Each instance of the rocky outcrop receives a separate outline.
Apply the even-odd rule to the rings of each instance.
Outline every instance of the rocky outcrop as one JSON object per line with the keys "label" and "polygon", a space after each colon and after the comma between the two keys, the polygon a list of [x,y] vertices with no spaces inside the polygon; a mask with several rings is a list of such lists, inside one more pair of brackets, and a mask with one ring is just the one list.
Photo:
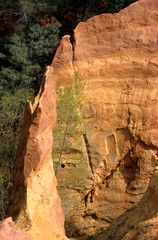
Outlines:
{"label": "rocky outcrop", "polygon": [[[85,171],[82,178],[82,171],[76,171],[76,179],[84,180],[85,188],[82,187],[81,180],[76,189],[76,181],[73,181],[74,168],[74,164],[71,165],[71,157],[63,164],[70,167],[61,168],[57,177],[60,179],[59,186],[59,192],[62,198],[63,209],[67,209],[66,216],[66,229],[69,237],[78,235],[85,236],[93,234],[97,230],[106,227],[136,202],[140,200],[148,187],[150,178],[153,171],[158,162],[158,148],[157,144],[158,134],[157,116],[158,88],[158,57],[157,53],[158,49],[158,22],[157,18],[158,12],[158,2],[155,0],[140,0],[117,14],[104,14],[94,17],[83,23],[79,23],[74,32],[74,40],[72,46],[67,36],[64,37],[57,51],[52,66],[56,68],[55,73],[58,84],[62,84],[78,73],[85,77],[85,86],[84,91],[87,110],[87,120],[89,127],[84,137],[88,157],[86,161],[81,155],[79,165],[76,166],[76,170],[84,161],[83,170],[87,169],[87,175],[85,181]],[[69,176],[70,182],[65,186],[65,181]],[[71,209],[69,208],[68,199],[72,201]],[[66,61],[62,58],[66,54]],[[73,193],[69,190],[73,188]],[[65,68],[68,75],[65,74]]]}
{"label": "rocky outcrop", "polygon": [[67,239],[64,235],[64,216],[61,207],[60,199],[57,192],[56,187],[57,182],[54,174],[53,165],[51,158],[52,150],[52,132],[56,119],[56,103],[55,82],[53,78],[53,67],[47,67],[42,83],[41,89],[38,97],[36,97],[34,105],[27,101],[24,116],[24,120],[21,137],[14,166],[13,179],[13,185],[8,213],[22,230],[23,229],[32,240],[38,240]]}
{"label": "rocky outcrop", "polygon": [[8,218],[0,222],[0,239],[3,240],[9,240],[13,239],[16,240],[30,240],[23,232],[20,228],[18,228],[14,222],[13,222],[11,217]]}
{"label": "rocky outcrop", "polygon": [[158,204],[157,206],[158,200],[158,168],[157,166],[151,178],[148,189],[140,201],[134,206],[126,212],[119,217],[114,223],[112,223],[108,229],[102,233],[97,235],[92,239],[97,240],[109,240],[107,239],[116,240],[114,239],[121,240],[127,240],[138,239],[142,240],[146,239],[150,240],[154,240],[158,239]]}

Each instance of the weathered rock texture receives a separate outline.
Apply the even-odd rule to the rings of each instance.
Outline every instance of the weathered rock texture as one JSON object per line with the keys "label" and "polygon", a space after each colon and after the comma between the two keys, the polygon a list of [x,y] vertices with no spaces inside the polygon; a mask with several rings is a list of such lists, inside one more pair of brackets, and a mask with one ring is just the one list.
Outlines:
{"label": "weathered rock texture", "polygon": [[47,67],[43,80],[40,93],[38,97],[35,100],[34,106],[28,101],[26,104],[21,138],[16,157],[13,176],[13,186],[9,208],[8,213],[22,230],[23,229],[32,240],[39,240],[66,239],[64,236],[64,218],[58,194],[56,188],[56,179],[54,173],[51,157],[52,149],[52,131],[55,124],[56,116],[56,103],[55,82],[53,78],[53,67]]}
{"label": "weathered rock texture", "polygon": [[115,222],[111,224],[109,228],[104,232],[95,236],[93,240],[109,240],[107,239],[116,240],[114,239],[121,240],[133,240],[131,239],[138,240],[142,240],[146,239],[151,240],[157,240],[158,238],[158,204],[158,168],[157,166],[151,178],[148,189],[144,195],[138,203],[126,212],[119,217]]}
{"label": "weathered rock texture", "polygon": [[21,229],[17,227],[15,223],[13,222],[11,217],[8,218],[0,222],[0,239],[3,240],[30,240],[24,233]]}
{"label": "weathered rock texture", "polygon": [[[76,190],[73,180],[74,174],[70,156],[69,163],[69,168],[61,169],[57,179],[60,179],[59,190],[61,196],[64,209],[67,208],[66,217],[66,228],[69,236],[79,235],[84,236],[90,235],[100,228],[107,226],[136,202],[140,200],[148,187],[150,178],[154,168],[157,164],[158,156],[158,104],[158,4],[157,0],[140,0],[117,14],[103,14],[92,18],[85,22],[78,25],[74,32],[74,41],[72,47],[68,36],[63,37],[61,44],[58,49],[52,65],[55,69],[58,84],[62,84],[70,79],[74,75],[78,73],[84,76],[86,80],[84,94],[88,112],[86,121],[89,121],[89,129],[84,137],[88,155],[88,160],[83,164],[83,168],[87,170],[87,185],[84,190],[80,183]],[[71,199],[72,203],[71,208],[75,209],[74,211],[67,206],[67,199]],[[71,184],[65,184],[66,179],[65,175],[72,179]],[[82,179],[82,171],[77,172],[76,179]],[[65,194],[69,188],[74,190],[69,195]],[[80,158],[80,164],[84,162]],[[85,172],[83,178],[85,183]],[[75,165],[78,169],[80,165]],[[73,200],[79,199],[77,202]]]}

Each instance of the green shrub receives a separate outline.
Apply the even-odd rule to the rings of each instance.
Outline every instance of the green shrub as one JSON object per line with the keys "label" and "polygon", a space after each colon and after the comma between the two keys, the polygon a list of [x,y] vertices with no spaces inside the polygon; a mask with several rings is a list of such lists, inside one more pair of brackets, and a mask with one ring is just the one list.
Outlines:
{"label": "green shrub", "polygon": [[85,132],[84,117],[85,113],[84,115],[83,90],[84,80],[78,76],[76,76],[76,78],[71,81],[66,85],[62,87],[57,88],[57,116],[56,125],[53,131],[53,141],[54,139],[53,148],[53,155],[54,159],[58,159],[58,160],[54,162],[55,169],[56,175],[59,165],[60,163],[61,165],[61,161],[63,153],[71,153],[71,156],[75,150],[76,151],[73,146],[75,141],[75,145],[79,148],[81,144],[81,140],[80,136],[84,134]]}

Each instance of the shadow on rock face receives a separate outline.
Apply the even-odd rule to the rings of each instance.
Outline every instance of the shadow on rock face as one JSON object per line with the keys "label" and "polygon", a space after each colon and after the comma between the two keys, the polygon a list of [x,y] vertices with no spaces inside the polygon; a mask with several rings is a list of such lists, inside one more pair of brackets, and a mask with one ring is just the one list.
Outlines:
{"label": "shadow on rock face", "polygon": [[124,239],[122,240],[143,239],[150,239],[154,240],[158,239],[158,204],[157,206],[158,200],[158,168],[157,166],[152,176],[150,181],[149,186],[146,192],[139,202],[129,209],[119,217],[111,224],[107,230],[99,234],[97,234],[91,239],[96,240],[119,240]]}

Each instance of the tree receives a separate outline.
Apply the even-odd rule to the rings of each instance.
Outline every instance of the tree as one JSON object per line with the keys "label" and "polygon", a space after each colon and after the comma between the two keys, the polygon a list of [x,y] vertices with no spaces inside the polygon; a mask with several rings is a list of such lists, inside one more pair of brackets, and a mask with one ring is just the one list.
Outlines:
{"label": "tree", "polygon": [[57,97],[58,95],[57,104],[57,116],[56,125],[53,132],[53,137],[54,141],[53,148],[53,156],[55,168],[55,173],[57,174],[58,169],[59,165],[62,165],[62,159],[63,153],[69,153],[75,151],[76,151],[76,147],[74,147],[74,143],[75,141],[75,146],[78,146],[78,150],[79,149],[81,145],[80,138],[79,136],[83,135],[85,132],[84,115],[85,115],[83,98],[83,94],[84,80],[77,75],[73,80],[63,87],[58,87],[57,90]]}
{"label": "tree", "polygon": [[42,16],[43,13],[47,12],[55,12],[57,8],[56,7],[55,1],[51,0],[19,0],[15,1],[11,0],[7,0],[1,3],[0,1],[0,10],[1,8],[0,14],[1,16],[4,12],[8,12],[16,16],[18,16],[18,23],[27,23],[34,22],[37,18]]}
{"label": "tree", "polygon": [[103,0],[107,3],[108,9],[107,7],[107,12],[113,13],[118,12],[126,7],[132,3],[138,1],[136,0]]}
{"label": "tree", "polygon": [[12,171],[13,163],[15,158],[16,150],[21,130],[21,125],[23,118],[23,114],[24,104],[27,99],[32,100],[34,93],[38,92],[42,76],[45,68],[52,60],[55,52],[60,42],[59,31],[61,24],[58,22],[53,25],[42,26],[37,23],[26,25],[25,30],[10,36],[5,36],[0,39],[0,58],[1,62],[0,73],[0,146],[0,220],[5,219],[12,181]]}
{"label": "tree", "polygon": [[53,25],[40,26],[39,24],[31,24],[28,29],[26,33],[22,32],[19,34],[15,33],[14,35],[10,36],[6,36],[0,40],[1,49],[0,52],[0,59],[2,63],[0,71],[1,81],[1,87],[6,90],[9,89],[13,91],[17,88],[32,88],[37,92],[39,88],[40,82],[45,68],[52,59],[56,49],[60,43],[59,34],[60,23],[57,22]]}

